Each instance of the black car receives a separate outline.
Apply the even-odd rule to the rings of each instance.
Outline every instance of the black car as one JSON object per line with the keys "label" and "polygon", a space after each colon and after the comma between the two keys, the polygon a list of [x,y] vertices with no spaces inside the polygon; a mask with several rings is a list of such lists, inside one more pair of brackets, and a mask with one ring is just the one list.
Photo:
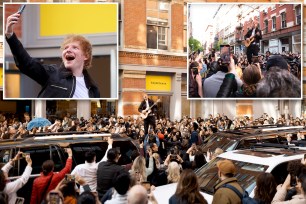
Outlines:
{"label": "black car", "polygon": [[[52,140],[52,136],[43,138],[30,138],[25,140],[1,142],[0,151],[0,162],[2,166],[15,156],[18,151],[30,154],[32,161],[32,167],[33,169],[29,180],[25,186],[17,192],[18,196],[25,198],[25,203],[30,203],[31,191],[34,179],[40,175],[42,163],[49,159],[53,160],[55,164],[54,171],[57,172],[61,170],[65,165],[68,156],[64,148],[71,148],[73,153],[73,168],[77,165],[85,162],[84,155],[87,150],[94,150],[97,156],[96,161],[100,161],[103,157],[107,149],[108,144],[106,139],[102,137],[87,137],[83,135],[85,137],[80,137],[69,135],[61,138],[55,137]],[[133,150],[138,150],[138,148],[134,141],[129,138],[113,137],[114,141],[113,144],[113,148],[120,148],[121,157],[118,163],[122,165],[131,163],[130,156]],[[13,180],[21,176],[27,164],[24,159],[21,159],[15,162],[13,167],[9,172],[9,179]]]}
{"label": "black car", "polygon": [[206,143],[201,145],[201,150],[205,153],[209,151],[213,152],[216,148],[220,148],[224,151],[230,151],[238,149],[248,149],[252,148],[255,144],[262,143],[269,143],[282,144],[287,142],[287,134],[292,134],[292,140],[295,140],[298,132],[299,131],[304,134],[306,134],[306,129],[302,126],[279,127],[275,126],[259,126],[257,127],[249,127],[232,130],[228,130],[220,132],[214,134],[208,138]]}

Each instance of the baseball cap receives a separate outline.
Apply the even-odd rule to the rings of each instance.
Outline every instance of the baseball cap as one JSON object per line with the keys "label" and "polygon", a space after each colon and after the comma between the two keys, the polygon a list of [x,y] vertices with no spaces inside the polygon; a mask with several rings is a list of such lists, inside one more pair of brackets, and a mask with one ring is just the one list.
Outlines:
{"label": "baseball cap", "polygon": [[228,160],[221,160],[217,162],[217,166],[221,173],[224,174],[235,174],[236,172],[236,168],[232,161]]}
{"label": "baseball cap", "polygon": [[268,59],[266,66],[266,69],[269,70],[271,66],[272,67],[276,66],[282,69],[288,69],[288,64],[286,60],[280,55],[274,55],[272,56]]}

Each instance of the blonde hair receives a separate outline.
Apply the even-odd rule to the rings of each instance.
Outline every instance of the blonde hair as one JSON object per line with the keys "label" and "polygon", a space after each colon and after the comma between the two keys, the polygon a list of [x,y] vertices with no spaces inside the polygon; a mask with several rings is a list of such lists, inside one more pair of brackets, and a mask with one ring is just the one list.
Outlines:
{"label": "blonde hair", "polygon": [[146,181],[147,177],[146,172],[146,162],[144,157],[142,156],[138,156],[134,161],[131,169],[132,173],[132,174],[136,174],[137,171],[140,175],[142,179],[140,180],[142,181]]}
{"label": "blonde hair", "polygon": [[180,177],[180,167],[177,162],[171,162],[168,166],[167,172],[168,170],[168,174],[167,178],[169,183],[174,183],[179,181]]}
{"label": "blonde hair", "polygon": [[92,65],[92,46],[90,42],[83,36],[79,35],[71,34],[72,35],[67,35],[64,40],[61,46],[61,50],[64,50],[66,44],[74,42],[79,42],[82,50],[84,54],[88,59],[84,61],[84,68],[87,69],[91,67]]}

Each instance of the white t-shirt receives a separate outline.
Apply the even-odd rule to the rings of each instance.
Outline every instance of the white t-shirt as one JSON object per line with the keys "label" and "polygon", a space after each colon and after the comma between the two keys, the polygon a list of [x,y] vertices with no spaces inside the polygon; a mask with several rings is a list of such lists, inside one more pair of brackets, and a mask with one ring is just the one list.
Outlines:
{"label": "white t-shirt", "polygon": [[75,91],[73,97],[74,98],[89,98],[88,90],[85,84],[84,77],[84,76],[80,77],[76,77],[76,86]]}

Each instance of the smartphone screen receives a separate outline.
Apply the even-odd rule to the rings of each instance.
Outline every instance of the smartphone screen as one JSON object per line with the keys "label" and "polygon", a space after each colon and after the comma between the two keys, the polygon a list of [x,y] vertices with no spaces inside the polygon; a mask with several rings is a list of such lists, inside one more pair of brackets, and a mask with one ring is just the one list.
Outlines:
{"label": "smartphone screen", "polygon": [[220,45],[220,57],[222,60],[222,64],[229,64],[230,62],[230,45]]}
{"label": "smartphone screen", "polygon": [[50,192],[49,198],[50,202],[48,203],[52,204],[56,204],[60,203],[60,197],[58,193],[56,192]]}

